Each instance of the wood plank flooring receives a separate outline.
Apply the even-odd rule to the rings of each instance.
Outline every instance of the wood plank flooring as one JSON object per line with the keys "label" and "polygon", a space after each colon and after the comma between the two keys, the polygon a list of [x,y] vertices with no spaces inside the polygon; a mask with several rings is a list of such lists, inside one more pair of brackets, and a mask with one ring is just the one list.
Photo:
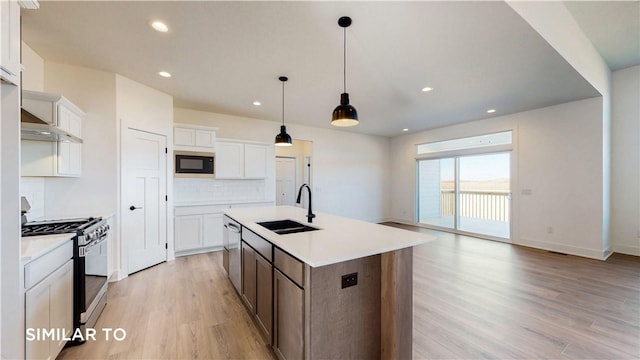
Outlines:
{"label": "wood plank flooring", "polygon": [[[95,327],[98,331],[95,342],[89,341],[82,345],[65,348],[57,359],[275,359],[228,279],[223,269],[221,251],[179,258],[136,273],[121,281],[109,284],[108,303]],[[101,328],[124,328],[127,334],[125,341],[106,340],[101,334]]]}
{"label": "wood plank flooring", "polygon": [[[413,359],[532,359],[640,359],[640,258],[615,254],[606,262],[570,256],[424,229],[395,224],[397,226],[434,234],[439,239],[414,249],[414,302]],[[119,342],[98,336],[96,341],[65,349],[58,359],[275,359],[224,273],[221,252],[179,258],[135,274],[122,281],[110,284],[108,304],[95,328],[125,328],[128,338]]]}

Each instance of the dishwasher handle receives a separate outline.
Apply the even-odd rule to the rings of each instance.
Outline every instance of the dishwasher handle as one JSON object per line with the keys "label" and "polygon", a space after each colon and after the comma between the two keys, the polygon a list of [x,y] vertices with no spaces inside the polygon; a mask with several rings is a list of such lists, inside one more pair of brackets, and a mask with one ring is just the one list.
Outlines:
{"label": "dishwasher handle", "polygon": [[239,226],[233,223],[230,223],[223,225],[232,232],[239,233],[240,233],[241,229]]}

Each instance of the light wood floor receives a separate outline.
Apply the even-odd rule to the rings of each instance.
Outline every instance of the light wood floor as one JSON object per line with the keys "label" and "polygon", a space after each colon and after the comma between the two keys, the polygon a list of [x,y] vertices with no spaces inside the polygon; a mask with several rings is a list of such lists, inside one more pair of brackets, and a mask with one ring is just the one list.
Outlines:
{"label": "light wood floor", "polygon": [[[607,262],[557,254],[501,243],[410,227],[414,230],[435,234],[439,240],[414,248],[414,359],[475,359],[484,358],[507,359],[640,359],[640,258],[615,254]],[[220,252],[179,258],[138,273],[110,286],[108,304],[96,327],[125,328],[127,339],[121,342],[99,340],[64,350],[59,359],[119,358],[212,359],[274,359],[226,277],[222,267]]]}

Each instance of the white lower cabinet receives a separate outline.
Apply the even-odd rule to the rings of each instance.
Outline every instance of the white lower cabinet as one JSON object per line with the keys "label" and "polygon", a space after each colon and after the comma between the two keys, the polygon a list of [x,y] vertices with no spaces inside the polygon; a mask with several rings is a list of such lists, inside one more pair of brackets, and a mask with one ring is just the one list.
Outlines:
{"label": "white lower cabinet", "polygon": [[222,218],[224,209],[229,207],[223,205],[219,206],[197,206],[175,207],[174,231],[175,247],[176,256],[186,255],[215,250],[219,250],[223,244],[223,223]]}
{"label": "white lower cabinet", "polygon": [[25,323],[28,336],[31,330],[36,337],[37,331],[54,330],[56,335],[53,339],[35,339],[31,342],[27,335],[26,347],[26,359],[55,359],[65,345],[64,337],[69,338],[73,331],[73,261],[69,260],[62,266],[25,292],[25,308],[26,316]]}
{"label": "white lower cabinet", "polygon": [[257,203],[229,204],[207,205],[177,205],[174,209],[174,247],[176,256],[182,256],[211,251],[221,250],[223,246],[223,212],[227,209],[237,207],[270,206],[274,204],[273,202],[259,202]]}

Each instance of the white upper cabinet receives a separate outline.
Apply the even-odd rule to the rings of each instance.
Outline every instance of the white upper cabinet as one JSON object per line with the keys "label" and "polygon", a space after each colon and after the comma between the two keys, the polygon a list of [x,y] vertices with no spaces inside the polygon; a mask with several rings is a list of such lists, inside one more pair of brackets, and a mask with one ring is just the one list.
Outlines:
{"label": "white upper cabinet", "polygon": [[217,128],[183,124],[174,124],[174,148],[178,150],[205,151],[210,152],[214,152],[216,147],[216,134]]}
{"label": "white upper cabinet", "polygon": [[[21,176],[79,177],[82,173],[82,143],[62,142],[63,141],[53,142],[23,140],[21,148]],[[61,95],[52,94],[23,90],[23,108],[42,120],[52,124],[78,138],[82,139],[82,120],[85,114],[82,110]]]}
{"label": "white upper cabinet", "polygon": [[244,159],[244,174],[245,178],[254,178],[259,179],[267,177],[267,171],[269,150],[272,146],[252,144],[245,144],[244,147],[245,154]]}
{"label": "white upper cabinet", "polygon": [[264,179],[268,177],[268,167],[274,164],[275,158],[273,145],[253,143],[249,143],[233,140],[218,140],[216,147],[216,179]]}
{"label": "white upper cabinet", "polygon": [[239,179],[244,177],[244,143],[222,141],[218,141],[216,155],[216,179]]}
{"label": "white upper cabinet", "polygon": [[0,41],[1,47],[0,52],[1,56],[0,71],[0,76],[3,80],[13,84],[18,85],[20,80],[21,65],[20,64],[20,53],[21,49],[20,38],[20,6],[16,0],[2,0],[0,3]]}

